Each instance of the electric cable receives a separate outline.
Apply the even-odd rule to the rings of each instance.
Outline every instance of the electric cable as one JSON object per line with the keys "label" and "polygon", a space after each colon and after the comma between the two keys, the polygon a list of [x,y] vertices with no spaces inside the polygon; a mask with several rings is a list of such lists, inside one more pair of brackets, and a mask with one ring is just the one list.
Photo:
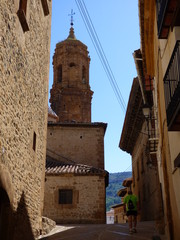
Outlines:
{"label": "electric cable", "polygon": [[118,85],[116,81],[113,73],[108,61],[104,51],[101,43],[98,36],[93,23],[90,16],[86,6],[84,2],[84,0],[82,0],[83,5],[86,12],[89,20],[90,20],[90,23],[92,27],[93,31],[95,35],[95,39],[97,39],[97,44],[99,44],[100,51],[101,51],[106,63],[108,68],[110,72],[110,77],[112,78],[112,82],[114,87],[117,88],[117,91],[118,97],[122,100],[121,104],[125,106],[123,106],[125,110],[125,107],[126,105],[121,93]]}
{"label": "electric cable", "polygon": [[80,13],[85,25],[89,35],[91,39],[99,58],[107,76],[109,80],[117,99],[124,113],[125,113],[126,105],[121,93],[121,92],[115,79],[114,75],[107,59],[104,51],[92,21],[86,6],[83,0],[75,0]]}

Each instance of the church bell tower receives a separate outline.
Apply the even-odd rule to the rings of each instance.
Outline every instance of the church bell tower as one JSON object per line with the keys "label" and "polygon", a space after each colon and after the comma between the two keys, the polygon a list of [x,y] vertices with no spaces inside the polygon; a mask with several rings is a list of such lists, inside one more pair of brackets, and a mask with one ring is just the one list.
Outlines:
{"label": "church bell tower", "polygon": [[55,52],[53,58],[53,68],[54,74],[53,85],[51,91],[51,97],[50,99],[51,107],[56,114],[57,114],[59,118],[59,122],[68,122],[87,123],[91,123],[91,102],[93,93],[90,88],[89,81],[89,70],[90,58],[87,50],[87,46],[75,38],[73,23],[71,20],[71,26],[68,38],[65,40],[56,44]]}

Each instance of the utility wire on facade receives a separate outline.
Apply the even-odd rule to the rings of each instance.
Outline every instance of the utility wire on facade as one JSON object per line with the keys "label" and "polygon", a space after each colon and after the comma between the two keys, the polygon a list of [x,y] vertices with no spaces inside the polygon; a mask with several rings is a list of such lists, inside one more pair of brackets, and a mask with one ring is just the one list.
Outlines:
{"label": "utility wire on facade", "polygon": [[84,0],[75,0],[76,4],[78,8],[87,30],[90,37],[92,41],[99,58],[102,64],[108,78],[115,94],[118,101],[124,113],[125,113],[126,109],[126,105],[121,93],[111,68],[104,52],[103,48],[99,39],[96,31],[92,22],[91,18],[89,14],[86,6],[84,2]]}

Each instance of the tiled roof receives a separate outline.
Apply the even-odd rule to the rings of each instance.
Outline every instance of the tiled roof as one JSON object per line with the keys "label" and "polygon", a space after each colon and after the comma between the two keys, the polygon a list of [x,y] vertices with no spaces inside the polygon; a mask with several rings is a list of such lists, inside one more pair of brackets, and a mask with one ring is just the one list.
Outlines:
{"label": "tiled roof", "polygon": [[134,78],[129,98],[128,105],[126,112],[126,114],[120,140],[119,147],[123,150],[131,154],[132,155],[133,150],[135,146],[137,139],[141,131],[142,125],[144,121],[144,117],[142,111],[143,102],[139,83],[138,78]]}
{"label": "tiled roof", "polygon": [[107,173],[106,171],[101,169],[86,165],[82,164],[70,163],[64,163],[47,156],[46,159],[46,175],[59,175],[66,174],[83,175],[104,175],[104,177]]}

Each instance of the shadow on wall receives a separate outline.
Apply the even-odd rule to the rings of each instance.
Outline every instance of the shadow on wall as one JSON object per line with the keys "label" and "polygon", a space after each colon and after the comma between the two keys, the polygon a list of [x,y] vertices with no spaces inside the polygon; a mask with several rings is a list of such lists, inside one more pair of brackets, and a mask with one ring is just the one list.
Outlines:
{"label": "shadow on wall", "polygon": [[5,240],[35,240],[32,230],[27,210],[26,205],[25,199],[24,192],[22,193],[20,201],[18,205],[17,211],[13,211],[11,206],[10,201],[6,192],[3,188],[0,187],[0,239]]}

